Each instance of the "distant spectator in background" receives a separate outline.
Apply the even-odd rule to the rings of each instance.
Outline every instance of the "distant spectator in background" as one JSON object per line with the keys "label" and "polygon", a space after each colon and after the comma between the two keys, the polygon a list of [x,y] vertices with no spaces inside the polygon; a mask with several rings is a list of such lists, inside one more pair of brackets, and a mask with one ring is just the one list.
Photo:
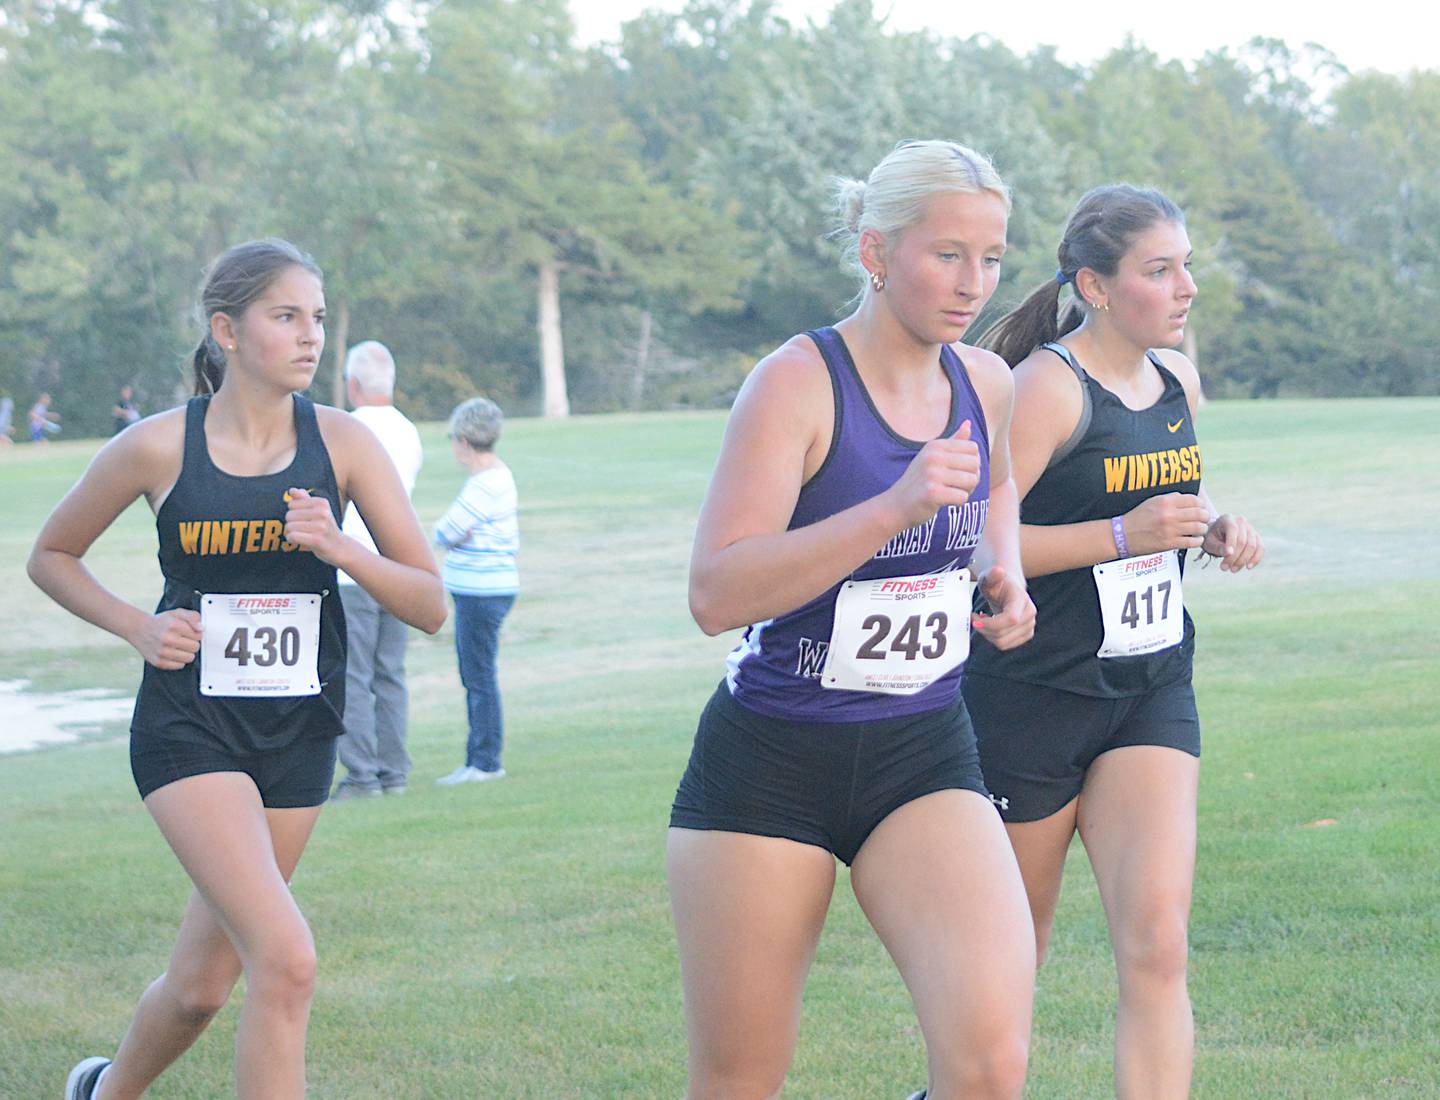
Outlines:
{"label": "distant spectator in background", "polygon": [[[408,697],[404,664],[409,628],[342,571],[337,576],[349,634],[344,733],[338,743],[339,759],[348,771],[332,795],[332,800],[405,793],[411,762],[406,748]],[[369,340],[350,349],[344,365],[348,399],[355,416],[375,433],[393,462],[407,494],[411,494],[424,457],[416,426],[392,405],[396,367],[390,351],[381,343]],[[354,506],[347,506],[341,531],[374,550],[375,544]]]}
{"label": "distant spectator in background", "polygon": [[116,404],[112,408],[112,416],[114,420],[113,434],[118,434],[131,424],[142,418],[133,400],[133,389],[131,385],[125,384],[120,387],[119,394]]}
{"label": "distant spectator in background", "polygon": [[7,445],[12,444],[14,407],[14,400],[7,396],[0,399],[0,445]]}
{"label": "distant spectator in background", "polygon": [[28,414],[29,438],[32,443],[45,442],[47,434],[60,431],[59,415],[50,411],[51,395],[47,392],[42,392]]}
{"label": "distant spectator in background", "polygon": [[436,782],[442,786],[504,778],[502,763],[503,727],[496,664],[499,630],[519,591],[516,558],[518,549],[517,490],[510,470],[493,451],[504,421],[500,408],[486,398],[473,398],[455,408],[448,425],[454,457],[471,474],[456,500],[435,527],[435,541],[447,550],[441,577],[456,607],[455,629],[460,676],[467,693],[468,735],[465,764]]}

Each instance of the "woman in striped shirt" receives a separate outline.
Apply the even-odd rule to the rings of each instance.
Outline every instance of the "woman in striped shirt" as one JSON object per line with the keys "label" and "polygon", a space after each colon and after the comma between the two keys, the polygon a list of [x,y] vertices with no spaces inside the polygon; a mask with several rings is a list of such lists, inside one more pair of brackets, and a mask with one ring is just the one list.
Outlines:
{"label": "woman in striped shirt", "polygon": [[517,491],[511,471],[493,451],[504,421],[500,408],[486,398],[474,398],[457,406],[449,420],[449,437],[456,460],[471,474],[459,495],[435,527],[435,541],[447,551],[442,572],[443,583],[455,603],[456,642],[461,680],[466,690],[469,729],[465,764],[436,782],[445,786],[504,778],[501,756],[503,740],[502,710],[495,666],[500,625],[513,605],[518,591],[516,556],[518,550]]}

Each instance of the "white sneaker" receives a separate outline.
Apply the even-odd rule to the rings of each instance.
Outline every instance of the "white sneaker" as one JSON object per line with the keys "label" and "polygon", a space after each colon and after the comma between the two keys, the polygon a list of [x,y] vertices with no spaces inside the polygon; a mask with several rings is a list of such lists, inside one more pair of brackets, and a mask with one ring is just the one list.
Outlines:
{"label": "white sneaker", "polygon": [[477,777],[485,774],[474,768],[466,765],[458,768],[451,773],[436,780],[436,785],[448,786],[472,781]]}
{"label": "white sneaker", "polygon": [[67,1080],[65,1092],[65,1100],[90,1100],[100,1077],[111,1063],[110,1059],[101,1057],[92,1057],[81,1061],[72,1069]]}
{"label": "white sneaker", "polygon": [[504,778],[506,774],[503,768],[492,771],[485,771],[468,765],[457,769],[453,772],[436,780],[436,784],[447,786],[470,782],[484,782]]}

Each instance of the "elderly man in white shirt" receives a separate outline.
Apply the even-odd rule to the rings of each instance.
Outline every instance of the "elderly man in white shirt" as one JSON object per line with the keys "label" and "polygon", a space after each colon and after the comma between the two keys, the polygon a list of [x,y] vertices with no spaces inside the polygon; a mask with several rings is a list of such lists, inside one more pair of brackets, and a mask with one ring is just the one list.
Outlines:
{"label": "elderly man in white shirt", "polygon": [[[345,733],[339,740],[339,758],[348,771],[332,795],[332,800],[405,793],[411,763],[406,747],[408,700],[404,663],[408,628],[342,571],[338,577],[348,632]],[[424,458],[417,428],[393,404],[395,365],[391,352],[381,343],[369,340],[350,349],[344,366],[348,398],[354,415],[375,433],[391,458],[408,495],[412,491]],[[374,549],[374,542],[353,505],[347,505],[341,530]]]}

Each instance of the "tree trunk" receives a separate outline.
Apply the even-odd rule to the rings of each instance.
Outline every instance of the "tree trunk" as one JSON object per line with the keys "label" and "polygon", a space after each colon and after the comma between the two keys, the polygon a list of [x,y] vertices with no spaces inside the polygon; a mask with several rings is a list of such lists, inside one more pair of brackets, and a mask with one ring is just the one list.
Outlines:
{"label": "tree trunk", "polygon": [[347,404],[347,390],[344,375],[344,365],[348,350],[348,333],[350,318],[350,312],[347,298],[341,297],[335,301],[333,308],[334,318],[333,330],[335,335],[330,343],[333,350],[334,373],[332,381],[332,403],[336,408],[345,409]]}
{"label": "tree trunk", "polygon": [[559,292],[559,265],[554,259],[548,259],[539,266],[538,281],[538,317],[537,324],[540,347],[542,386],[542,415],[547,418],[563,418],[569,416],[569,406],[565,375]]}
{"label": "tree trunk", "polygon": [[636,364],[631,386],[630,403],[631,410],[638,410],[642,408],[644,386],[650,348],[652,325],[652,312],[647,309],[642,312],[639,338],[636,356]]}

